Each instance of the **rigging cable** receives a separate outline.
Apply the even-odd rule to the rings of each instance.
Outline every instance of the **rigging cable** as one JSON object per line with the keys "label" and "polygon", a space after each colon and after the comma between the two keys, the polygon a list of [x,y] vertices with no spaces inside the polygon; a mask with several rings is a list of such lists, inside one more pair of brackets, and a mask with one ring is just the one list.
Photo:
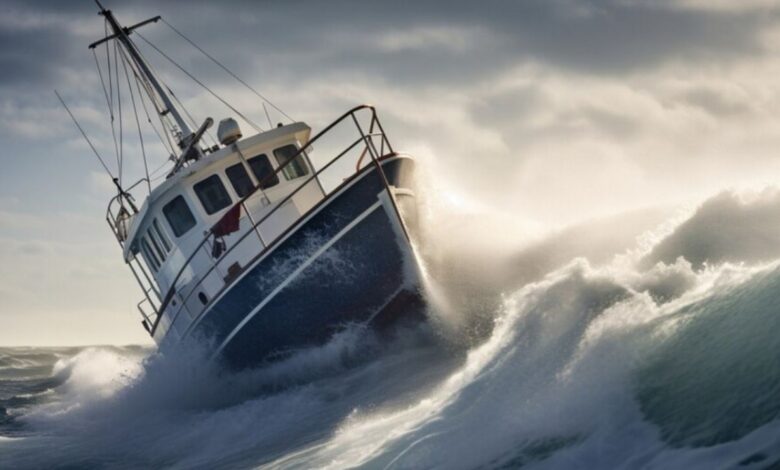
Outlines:
{"label": "rigging cable", "polygon": [[[164,84],[169,93],[179,106],[184,112],[187,118],[188,118],[194,129],[198,129],[199,126],[189,111],[168,86]],[[204,135],[207,135],[214,145],[216,145],[216,140],[210,131],[207,129]]]}
{"label": "rigging cable", "polygon": [[175,66],[181,71],[207,91],[235,113],[251,126],[258,132],[262,132],[262,128],[261,128],[251,120],[231,105],[203,83],[186,70],[174,60],[166,54],[137,31],[136,33],[139,37],[151,47]]}
{"label": "rigging cable", "polygon": [[[164,122],[157,103],[155,100],[150,86],[144,78],[139,72],[137,68],[138,67],[134,60],[130,60],[129,65],[134,77],[140,101],[146,117],[147,121],[152,128],[159,139],[166,152],[168,152],[171,158],[174,158],[176,151],[170,135],[166,130],[165,122]],[[144,96],[146,96],[154,107],[158,118],[162,127],[161,133],[154,124],[148,111]],[[160,178],[151,178],[167,166],[170,160],[170,158],[165,161],[148,175],[149,182],[155,181]],[[143,86],[145,93],[141,92],[141,86]],[[123,53],[124,58],[128,57]]]}
{"label": "rigging cable", "polygon": [[108,109],[111,114],[111,109],[107,90],[101,68],[98,61],[97,54],[94,48],[92,50],[95,61],[96,66],[99,76],[104,93]]}
{"label": "rigging cable", "polygon": [[[171,24],[161,17],[162,22],[166,24],[170,28],[177,34],[203,54],[213,62],[255,94],[257,96],[265,103],[267,103],[292,122],[294,122],[294,119],[288,115],[282,110],[252,87],[215,58],[209,54],[203,49],[186,36]],[[264,109],[270,125],[273,127],[267,110],[264,104]]]}
{"label": "rigging cable", "polygon": [[273,128],[273,124],[271,120],[270,115],[266,106],[266,104],[263,100],[262,105],[263,109],[266,116],[269,124],[269,128]]}
{"label": "rigging cable", "polygon": [[[161,77],[161,75],[157,72],[152,64],[146,59],[137,46],[134,46],[138,57],[145,62],[147,67],[152,70],[152,73],[156,74],[161,86],[164,86],[172,98],[185,113],[185,117],[189,119],[189,123],[196,129],[200,126],[199,125],[189,111],[178,98],[167,84]],[[216,140],[210,132],[206,130],[206,134],[216,146]],[[146,84],[147,93],[152,97],[151,85],[147,83]],[[157,109],[160,115],[164,114]],[[172,135],[175,132],[171,131]]]}
{"label": "rigging cable", "polygon": [[104,161],[97,151],[95,147],[89,139],[81,126],[78,122],[73,114],[59,93],[55,90],[55,94],[59,100],[70,116],[76,126],[79,130],[86,141],[96,156],[109,176],[113,179],[113,175]]}
{"label": "rigging cable", "polygon": [[134,95],[129,74],[127,70],[127,61],[129,61],[122,50],[122,56],[123,60],[122,62],[127,84],[130,94],[133,109],[138,131],[146,178],[149,194],[151,194],[151,186],[147,158],[145,151],[145,147],[136,105],[135,102]]}
{"label": "rigging cable", "polygon": [[[160,119],[161,124],[166,137],[163,139],[162,135],[153,123],[147,109],[140,86],[140,80],[131,64],[131,69],[133,72],[140,101],[144,110],[149,125],[153,128],[165,150],[171,154],[175,154],[175,150],[173,144],[170,140],[170,136],[165,131],[164,125],[161,118]],[[148,94],[148,89],[145,88]]]}
{"label": "rigging cable", "polygon": [[[173,100],[184,113],[185,116],[189,122],[189,124],[193,126],[193,129],[198,129],[200,126],[196,121],[188,109],[178,97],[167,84],[166,82],[159,78],[158,79],[165,88],[170,96]],[[205,134],[214,142],[215,140],[211,133],[207,130]]]}
{"label": "rigging cable", "polygon": [[121,91],[119,73],[118,64],[120,59],[118,51],[118,44],[114,42],[115,71],[116,85],[117,98],[119,121],[119,167],[118,176],[120,184],[121,185],[123,173],[123,116],[121,98]]}
{"label": "rigging cable", "polygon": [[[109,90],[109,110],[112,134],[115,150],[115,155],[117,162],[117,169],[120,165],[119,148],[115,128],[114,103],[114,95],[113,80],[111,58],[109,44],[108,40],[105,44]],[[104,34],[108,37],[108,25],[106,19],[104,22]]]}
{"label": "rigging cable", "polygon": [[[139,70],[139,66],[135,62],[134,58],[131,65],[136,81],[137,87],[142,83],[147,96],[154,107],[162,128],[166,140],[170,148],[171,157],[176,155],[176,147],[170,138],[174,133],[174,128],[168,119],[164,117],[164,113],[156,99],[151,85],[146,77]],[[143,99],[142,101],[148,120],[151,125],[151,120]],[[140,57],[140,52],[136,47],[136,51]],[[152,125],[156,132],[160,135],[156,128]],[[166,127],[166,121],[168,124]],[[144,60],[141,55],[142,60]]]}

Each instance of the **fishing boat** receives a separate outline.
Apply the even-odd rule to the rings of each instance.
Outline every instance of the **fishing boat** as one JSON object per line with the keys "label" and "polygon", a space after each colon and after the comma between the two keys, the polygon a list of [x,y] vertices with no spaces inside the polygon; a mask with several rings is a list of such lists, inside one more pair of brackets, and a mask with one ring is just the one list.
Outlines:
{"label": "fishing boat", "polygon": [[[123,68],[127,77],[134,110],[148,103],[171,145],[171,159],[164,178],[158,183],[148,174],[130,185],[112,174],[118,192],[108,205],[106,219],[121,248],[123,257],[144,293],[138,307],[144,327],[163,353],[192,344],[205,345],[211,358],[235,368],[253,367],[287,357],[295,351],[327,342],[336,333],[351,324],[382,325],[392,322],[399,313],[421,305],[418,265],[410,238],[415,226],[414,160],[394,151],[374,107],[365,104],[349,110],[315,135],[306,123],[294,121],[270,126],[246,136],[234,117],[220,121],[214,146],[205,142],[214,121],[208,117],[198,127],[131,38],[139,27],[160,21],[160,16],[126,27],[98,2],[107,35],[89,46],[108,57],[108,69],[97,64],[107,100],[115,107]],[[224,69],[229,69],[195,46]]]}

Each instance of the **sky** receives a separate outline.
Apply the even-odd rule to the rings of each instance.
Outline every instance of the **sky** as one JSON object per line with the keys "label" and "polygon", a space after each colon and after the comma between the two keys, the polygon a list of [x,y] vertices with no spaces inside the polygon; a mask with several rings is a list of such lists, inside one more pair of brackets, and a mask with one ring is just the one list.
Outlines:
{"label": "sky", "polygon": [[[295,118],[319,129],[355,104],[376,104],[394,146],[426,160],[456,193],[485,207],[545,228],[646,207],[695,202],[728,188],[772,186],[780,174],[780,118],[780,2],[769,0],[589,0],[387,2],[304,1],[104,1],[125,25],[159,14]],[[106,104],[89,44],[103,36],[103,22],[91,1],[0,1],[0,320],[0,346],[149,343],[134,306],[142,297],[103,218],[112,185],[54,95],[55,88],[66,99],[103,156],[115,156]],[[257,121],[263,118],[261,102],[161,23],[143,27],[142,34]],[[136,37],[140,48],[198,120],[211,115],[217,120],[233,115]],[[129,139],[125,148],[127,174],[140,171],[139,145]],[[153,168],[163,163],[168,154],[150,138],[146,149]]]}

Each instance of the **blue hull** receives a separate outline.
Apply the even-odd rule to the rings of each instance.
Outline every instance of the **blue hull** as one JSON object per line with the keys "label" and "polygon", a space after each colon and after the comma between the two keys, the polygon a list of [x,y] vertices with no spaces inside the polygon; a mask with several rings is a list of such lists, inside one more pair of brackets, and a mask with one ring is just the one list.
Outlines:
{"label": "blue hull", "polygon": [[[352,322],[365,322],[375,318],[384,324],[398,312],[419,306],[416,262],[409,242],[404,235],[402,224],[387,196],[379,172],[370,167],[314,208],[298,228],[260,259],[252,261],[239,279],[194,322],[184,341],[200,341],[210,345],[216,355],[232,367],[244,368],[283,358],[293,350],[324,343],[337,331]],[[408,188],[413,161],[402,156],[383,161],[383,169],[390,185],[400,188]]]}

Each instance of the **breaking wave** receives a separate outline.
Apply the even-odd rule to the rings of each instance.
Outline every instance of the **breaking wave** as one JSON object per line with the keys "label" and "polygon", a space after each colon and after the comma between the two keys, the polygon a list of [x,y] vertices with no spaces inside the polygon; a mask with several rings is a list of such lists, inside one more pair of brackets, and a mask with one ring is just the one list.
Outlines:
{"label": "breaking wave", "polygon": [[320,347],[303,350],[270,367],[236,374],[204,365],[200,351],[183,351],[175,358],[157,356],[145,348],[0,349],[0,450],[1,468],[82,467],[123,467],[416,468],[763,468],[780,464],[780,252],[780,197],[772,190],[750,196],[725,192],[686,212],[643,211],[590,222],[555,233],[511,241],[513,228],[497,217],[503,240],[490,240],[490,220],[482,220],[478,229],[466,222],[476,216],[436,206],[417,245],[424,262],[430,321],[381,337],[359,325],[351,325]]}

